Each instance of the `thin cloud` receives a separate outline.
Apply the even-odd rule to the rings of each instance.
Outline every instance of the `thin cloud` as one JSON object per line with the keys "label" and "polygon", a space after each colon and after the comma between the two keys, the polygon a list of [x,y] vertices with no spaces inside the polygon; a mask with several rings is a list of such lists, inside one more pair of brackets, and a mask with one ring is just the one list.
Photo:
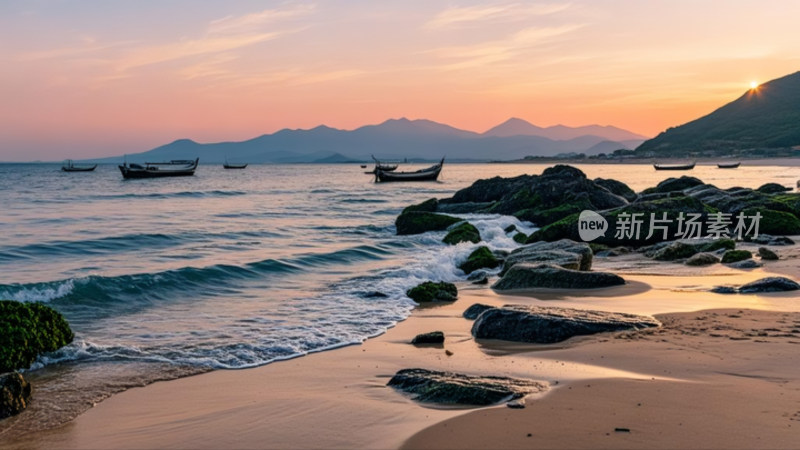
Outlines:
{"label": "thin cloud", "polygon": [[234,34],[252,32],[259,29],[265,25],[274,23],[310,14],[315,10],[315,5],[299,5],[289,9],[269,9],[240,16],[229,16],[212,21],[209,25],[208,30],[209,34]]}
{"label": "thin cloud", "polygon": [[532,17],[554,14],[565,10],[572,6],[568,3],[528,5],[516,3],[501,5],[487,6],[453,7],[443,10],[431,20],[425,24],[425,28],[432,29],[438,29],[472,25],[480,23],[503,21],[517,21]]}

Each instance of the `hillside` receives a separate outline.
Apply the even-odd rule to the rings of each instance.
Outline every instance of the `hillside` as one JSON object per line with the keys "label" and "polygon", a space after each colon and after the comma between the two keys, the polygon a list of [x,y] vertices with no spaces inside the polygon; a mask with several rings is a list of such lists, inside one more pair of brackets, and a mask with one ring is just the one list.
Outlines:
{"label": "hillside", "polygon": [[652,139],[645,142],[636,149],[637,153],[644,155],[651,154],[658,156],[685,156],[691,154],[725,154],[729,153],[752,154],[760,154],[759,150],[785,148],[800,145],[800,71],[793,74],[768,82],[748,91],[738,99],[705,116],[680,126],[668,129]]}

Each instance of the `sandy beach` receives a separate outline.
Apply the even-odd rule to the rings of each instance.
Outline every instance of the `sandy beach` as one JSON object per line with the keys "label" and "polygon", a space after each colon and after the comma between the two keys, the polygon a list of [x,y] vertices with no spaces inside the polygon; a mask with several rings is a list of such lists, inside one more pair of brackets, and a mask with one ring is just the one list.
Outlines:
{"label": "sandy beach", "polygon": [[[357,345],[246,370],[214,372],[132,389],[104,401],[65,426],[9,443],[11,448],[372,448],[603,447],[794,448],[800,437],[800,378],[796,370],[800,331],[800,305],[791,293],[719,295],[706,292],[713,285],[738,284],[774,274],[800,278],[797,262],[799,247],[779,247],[783,259],[746,272],[721,266],[691,271],[677,264],[654,263],[638,255],[596,260],[595,268],[617,271],[630,282],[619,288],[588,291],[580,296],[556,292],[501,296],[486,287],[461,285],[459,301],[441,306],[419,307],[410,318],[381,336]],[[470,334],[471,322],[460,315],[471,304],[541,303],[533,295],[562,306],[654,314],[665,326],[649,332],[602,334],[549,345],[514,344],[495,341],[474,342]],[[384,385],[397,370],[415,367],[475,374],[510,376],[545,381],[551,389],[526,400],[525,410],[500,406],[478,409],[443,408],[419,404]],[[446,345],[418,346],[408,344],[415,334],[434,330],[445,331]]]}

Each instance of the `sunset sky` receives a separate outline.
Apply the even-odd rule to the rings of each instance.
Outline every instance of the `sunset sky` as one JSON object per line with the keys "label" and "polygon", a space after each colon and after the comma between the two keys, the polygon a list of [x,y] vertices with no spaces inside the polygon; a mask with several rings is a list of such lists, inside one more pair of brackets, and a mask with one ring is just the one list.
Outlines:
{"label": "sunset sky", "polygon": [[347,129],[399,117],[424,118],[481,132],[513,116],[541,125],[614,125],[649,136],[707,113],[747,91],[752,81],[763,82],[800,70],[800,39],[797,34],[800,1],[620,0],[527,1],[315,1],[84,0],[3,0],[0,4],[0,160],[54,160],[115,155],[143,151],[182,137],[202,142],[243,140],[284,128],[310,128],[320,124]]}

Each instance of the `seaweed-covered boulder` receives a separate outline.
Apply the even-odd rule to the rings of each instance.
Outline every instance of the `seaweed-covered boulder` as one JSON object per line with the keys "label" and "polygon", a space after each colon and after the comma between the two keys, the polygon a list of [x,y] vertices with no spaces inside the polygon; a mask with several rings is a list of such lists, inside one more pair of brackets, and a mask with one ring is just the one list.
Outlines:
{"label": "seaweed-covered boulder", "polygon": [[542,241],[527,245],[514,250],[505,258],[503,272],[505,272],[518,263],[524,262],[529,263],[551,263],[568,269],[585,271],[591,269],[593,257],[593,252],[589,244],[568,239],[563,239],[558,241],[550,242]]}
{"label": "seaweed-covered boulder", "polygon": [[704,266],[718,263],[720,262],[720,258],[713,254],[704,252],[700,252],[702,253],[697,253],[688,258],[685,262],[686,265],[691,266]]}
{"label": "seaweed-covered boulder", "polygon": [[520,244],[525,244],[527,241],[529,236],[524,233],[520,232],[517,232],[513,237],[512,239],[516,242]]}
{"label": "seaweed-covered boulder", "polygon": [[440,301],[455,301],[457,298],[457,289],[454,284],[446,282],[437,282],[427,281],[407,291],[407,296],[418,303],[422,303]]}
{"label": "seaweed-covered boulder", "polygon": [[727,265],[731,268],[738,269],[751,269],[758,268],[763,266],[763,264],[752,259],[747,259],[746,260],[738,261]]}
{"label": "seaweed-covered boulder", "polygon": [[697,178],[689,176],[682,176],[679,178],[669,178],[659,183],[656,187],[645,190],[644,193],[664,193],[676,191],[681,191],[705,184]]}
{"label": "seaweed-covered boulder", "polygon": [[481,313],[489,309],[495,308],[493,306],[477,303],[472,305],[463,312],[462,316],[467,319],[472,320],[476,319]]}
{"label": "seaweed-covered boulder", "polygon": [[31,398],[31,385],[25,380],[21,374],[14,372],[0,374],[0,419],[18,414],[26,408]]}
{"label": "seaweed-covered boulder", "polygon": [[412,339],[411,343],[415,345],[426,344],[439,344],[444,343],[445,337],[443,331],[435,331],[431,332],[419,334]]}
{"label": "seaweed-covered boulder", "polygon": [[662,247],[653,254],[653,259],[661,261],[674,261],[674,260],[687,258],[696,254],[697,250],[695,246],[679,241],[675,241],[666,246]]}
{"label": "seaweed-covered boulder", "polygon": [[785,192],[792,191],[792,188],[786,187],[777,183],[767,183],[756,189],[759,192],[769,194],[781,193]]}
{"label": "seaweed-covered boulder", "polygon": [[496,268],[500,263],[488,247],[482,246],[476,249],[468,256],[467,260],[460,264],[459,268],[467,274],[479,269],[488,268]]}
{"label": "seaweed-covered boulder", "polygon": [[580,271],[567,269],[553,264],[542,264],[518,263],[509,269],[502,278],[491,287],[496,290],[511,290],[544,288],[559,289],[587,289],[607,287],[625,284],[625,280],[616,274],[601,272]]}
{"label": "seaweed-covered boulder", "polygon": [[415,212],[436,212],[438,208],[439,201],[435,198],[431,198],[419,204],[409,206],[403,209],[402,213]]}
{"label": "seaweed-covered boulder", "polygon": [[761,245],[780,246],[794,245],[795,243],[793,240],[785,236],[771,236],[773,235],[759,233],[759,236],[746,236],[745,240]]}
{"label": "seaweed-covered boulder", "polygon": [[74,335],[67,322],[62,315],[53,309],[41,303],[25,303],[8,300],[0,300],[0,373],[29,368],[40,354],[54,351],[72,342]]}
{"label": "seaweed-covered boulder", "polygon": [[721,262],[726,264],[733,263],[745,260],[752,258],[752,252],[745,250],[729,250],[724,253],[722,257]]}
{"label": "seaweed-covered boulder", "polygon": [[753,293],[776,292],[800,290],[800,284],[790,279],[783,277],[768,277],[745,284],[737,290],[741,293]]}
{"label": "seaweed-covered boulder", "polygon": [[397,217],[395,223],[398,235],[408,235],[419,234],[430,231],[441,231],[445,230],[452,225],[461,221],[460,219],[450,216],[428,212],[421,212],[416,211],[412,212],[403,213]]}
{"label": "seaweed-covered boulder", "polygon": [[730,250],[734,249],[736,244],[732,239],[726,238],[718,239],[680,239],[673,241],[667,241],[655,244],[643,250],[646,256],[651,257],[657,260],[668,261],[687,258],[697,253],[706,252],[712,252],[723,249]]}
{"label": "seaweed-covered boulder", "polygon": [[450,229],[446,236],[443,238],[443,242],[450,245],[455,245],[462,242],[468,242],[477,243],[481,241],[480,233],[476,227],[468,222],[463,222]]}
{"label": "seaweed-covered boulder", "polygon": [[772,235],[796,235],[800,234],[800,218],[789,212],[780,211],[760,207],[756,208],[749,208],[744,210],[745,215],[753,218],[756,214],[760,214],[759,225],[759,234],[761,232]]}
{"label": "seaweed-covered boulder", "polygon": [[765,247],[760,247],[758,250],[758,254],[762,260],[779,260],[779,256],[773,251]]}
{"label": "seaweed-covered boulder", "polygon": [[389,386],[412,395],[414,400],[422,402],[434,403],[483,406],[511,400],[523,397],[528,394],[541,392],[547,390],[547,383],[515,378],[492,376],[472,376],[448,372],[434,371],[416,368],[399,370],[388,382]]}
{"label": "seaweed-covered boulder", "polygon": [[610,179],[597,178],[593,181],[598,185],[605,188],[614,194],[622,197],[631,202],[637,198],[637,194],[626,184],[618,180]]}
{"label": "seaweed-covered boulder", "polygon": [[575,336],[597,334],[595,333],[642,329],[661,326],[660,322],[651,317],[638,315],[566,308],[513,305],[507,305],[500,308],[496,308],[485,311],[477,318],[472,327],[472,335],[477,339],[494,339],[518,342],[541,343],[551,343],[560,342]]}

